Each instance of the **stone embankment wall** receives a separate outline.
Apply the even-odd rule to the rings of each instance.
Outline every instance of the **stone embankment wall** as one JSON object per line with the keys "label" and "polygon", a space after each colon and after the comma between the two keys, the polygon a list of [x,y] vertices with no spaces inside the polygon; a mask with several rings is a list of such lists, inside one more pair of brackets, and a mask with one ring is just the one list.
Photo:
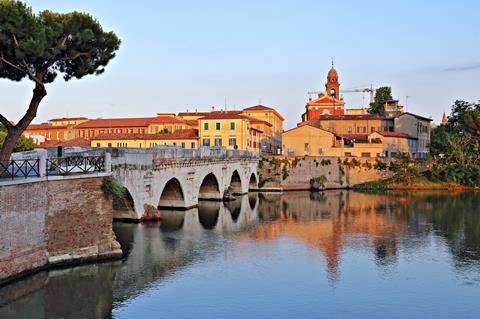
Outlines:
{"label": "stone embankment wall", "polygon": [[121,249],[113,234],[112,226],[113,214],[112,201],[105,198],[101,189],[102,177],[89,177],[37,182],[0,186],[0,284],[21,275],[49,266],[76,263],[85,261],[117,257],[121,257]]}
{"label": "stone embankment wall", "polygon": [[[325,189],[350,188],[358,184],[392,177],[388,171],[376,169],[377,159],[367,158],[331,157],[312,157],[304,156],[302,157],[274,157],[262,159],[259,164],[259,188],[275,190],[303,190],[310,189],[310,179],[325,176]],[[387,160],[377,160],[383,162],[388,164]]]}

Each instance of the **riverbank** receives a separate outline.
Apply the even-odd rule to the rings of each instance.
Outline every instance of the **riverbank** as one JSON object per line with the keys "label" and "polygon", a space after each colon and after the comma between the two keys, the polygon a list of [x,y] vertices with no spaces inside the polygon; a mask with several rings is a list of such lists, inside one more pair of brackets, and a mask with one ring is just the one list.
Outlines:
{"label": "riverbank", "polygon": [[395,190],[439,190],[462,191],[479,191],[480,189],[472,187],[468,187],[458,184],[459,183],[447,182],[433,181],[423,176],[419,176],[421,177],[416,177],[407,182],[401,182],[391,179],[381,180],[377,181],[373,181],[360,184],[354,186],[352,190],[363,191],[372,191]]}

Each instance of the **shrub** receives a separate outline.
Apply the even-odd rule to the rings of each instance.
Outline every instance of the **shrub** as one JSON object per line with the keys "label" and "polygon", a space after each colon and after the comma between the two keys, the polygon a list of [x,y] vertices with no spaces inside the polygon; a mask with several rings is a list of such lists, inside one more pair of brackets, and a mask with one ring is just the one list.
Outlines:
{"label": "shrub", "polygon": [[103,179],[101,188],[106,197],[109,198],[119,199],[124,197],[126,192],[125,193],[125,189],[121,183],[117,180],[112,177],[104,177]]}

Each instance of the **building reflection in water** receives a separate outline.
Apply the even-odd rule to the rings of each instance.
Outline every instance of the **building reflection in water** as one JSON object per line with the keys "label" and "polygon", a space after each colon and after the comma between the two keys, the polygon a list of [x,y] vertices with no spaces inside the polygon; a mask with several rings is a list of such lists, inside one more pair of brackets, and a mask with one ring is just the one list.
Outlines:
{"label": "building reflection in water", "polygon": [[124,252],[123,261],[94,264],[39,273],[0,289],[0,318],[103,318],[111,316],[112,310],[180,272],[187,267],[193,267],[214,258],[223,251],[236,251],[244,243],[267,243],[277,241],[281,237],[290,238],[309,247],[314,252],[324,257],[329,280],[333,283],[341,279],[342,259],[346,252],[355,252],[370,255],[379,269],[388,269],[396,267],[400,253],[414,255],[421,249],[430,245],[432,237],[439,237],[444,240],[452,257],[456,270],[464,276],[480,271],[480,194],[470,193],[413,193],[367,194],[344,191],[331,191],[323,193],[291,192],[242,196],[231,202],[201,202],[198,208],[185,211],[162,211],[163,220],[159,223],[146,225],[115,223],[114,230]]}

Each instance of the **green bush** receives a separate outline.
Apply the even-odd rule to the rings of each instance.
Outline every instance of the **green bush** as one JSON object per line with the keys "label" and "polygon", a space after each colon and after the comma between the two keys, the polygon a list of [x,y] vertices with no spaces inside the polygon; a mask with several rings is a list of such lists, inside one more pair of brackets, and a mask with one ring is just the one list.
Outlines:
{"label": "green bush", "polygon": [[126,192],[125,189],[121,183],[117,180],[112,177],[104,177],[102,183],[102,190],[107,198],[110,198],[119,199],[124,197]]}

